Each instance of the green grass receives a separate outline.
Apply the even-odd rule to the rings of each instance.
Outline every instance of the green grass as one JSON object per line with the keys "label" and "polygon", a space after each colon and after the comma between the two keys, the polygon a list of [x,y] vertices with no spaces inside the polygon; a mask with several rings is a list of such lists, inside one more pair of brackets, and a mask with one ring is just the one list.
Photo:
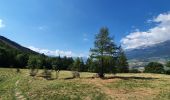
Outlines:
{"label": "green grass", "polygon": [[13,70],[9,69],[0,69],[0,99],[5,100],[9,100],[10,99],[11,100],[15,98],[13,92],[14,92],[14,88],[16,80],[18,80],[18,79],[20,75],[16,75],[16,74]]}
{"label": "green grass", "polygon": [[[15,90],[17,89],[21,91],[20,95],[30,100],[85,100],[120,100],[118,99],[125,100],[170,100],[170,76],[161,74],[117,74],[116,76],[112,77],[111,76],[113,75],[107,75],[108,79],[102,79],[104,80],[97,78],[93,79],[89,77],[92,77],[94,73],[87,73],[85,72],[81,73],[81,77],[77,79],[71,79],[72,75],[70,71],[61,71],[59,75],[59,79],[49,80],[47,80],[41,77],[37,77],[33,78],[29,76],[29,70],[25,69],[21,70],[21,73],[17,74],[15,70],[16,69],[6,69],[0,68],[0,100],[18,100],[16,96],[16,92]],[[53,72],[52,77],[55,78],[55,72]],[[17,86],[15,84],[19,79],[19,82]],[[43,71],[41,70],[40,69],[39,74]]]}

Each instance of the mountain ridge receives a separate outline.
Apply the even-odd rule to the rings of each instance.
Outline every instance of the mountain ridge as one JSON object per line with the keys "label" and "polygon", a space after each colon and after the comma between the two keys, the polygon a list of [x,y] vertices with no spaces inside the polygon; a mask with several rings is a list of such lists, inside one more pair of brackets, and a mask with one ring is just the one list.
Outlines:
{"label": "mountain ridge", "polygon": [[20,44],[17,43],[5,37],[0,35],[0,44],[1,42],[0,46],[3,47],[4,47],[17,50],[24,53],[37,54],[38,54],[38,53],[30,49],[20,45]]}
{"label": "mountain ridge", "polygon": [[147,64],[148,62],[155,61],[165,64],[166,62],[166,61],[170,60],[170,40],[166,40],[168,41],[163,42],[153,45],[145,47],[135,48],[137,49],[126,50],[125,52],[129,61],[130,65],[133,66],[143,66]]}

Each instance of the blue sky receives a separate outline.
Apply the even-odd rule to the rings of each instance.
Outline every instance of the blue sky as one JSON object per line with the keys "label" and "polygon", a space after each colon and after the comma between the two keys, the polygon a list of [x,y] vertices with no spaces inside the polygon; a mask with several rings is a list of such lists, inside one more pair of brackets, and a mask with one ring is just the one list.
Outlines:
{"label": "blue sky", "polygon": [[[77,56],[87,56],[90,48],[93,47],[94,35],[98,32],[101,27],[106,26],[109,28],[111,35],[115,37],[115,40],[117,44],[121,43],[125,45],[125,48],[135,48],[142,45],[145,45],[141,39],[141,34],[149,33],[151,35],[147,37],[153,39],[152,41],[149,41],[150,44],[154,44],[166,39],[165,38],[154,40],[154,36],[151,36],[156,33],[151,30],[155,28],[165,27],[167,31],[161,36],[169,34],[169,26],[163,26],[164,21],[169,24],[169,20],[163,20],[155,21],[162,15],[164,19],[164,17],[169,18],[170,5],[170,0],[0,0],[0,35],[6,36],[8,38],[17,42],[22,45],[38,51],[56,55],[59,53],[62,54]],[[134,45],[134,41],[140,42],[144,44]],[[136,34],[140,35],[135,37]]]}

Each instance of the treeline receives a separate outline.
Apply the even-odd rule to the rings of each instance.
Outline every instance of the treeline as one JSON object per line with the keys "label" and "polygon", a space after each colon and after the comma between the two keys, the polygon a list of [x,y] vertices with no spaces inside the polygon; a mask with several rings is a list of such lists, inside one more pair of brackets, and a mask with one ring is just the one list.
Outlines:
{"label": "treeline", "polygon": [[27,63],[28,62],[23,62],[17,60],[23,58],[24,61],[28,61],[28,56],[29,54],[21,52],[21,51],[14,49],[5,44],[6,43],[0,42],[0,66],[3,67],[8,67],[17,66],[22,63],[23,66],[21,67],[25,67]]}
{"label": "treeline", "polygon": [[50,57],[43,55],[45,54],[32,55],[34,54],[23,53],[16,50],[17,51],[13,50],[5,49],[0,48],[0,66],[6,68],[30,68],[30,66],[33,66],[39,69],[45,69],[43,68],[52,69],[52,66],[55,62],[56,66],[60,66],[60,70],[68,70],[70,65],[72,65],[74,61],[72,57]]}
{"label": "treeline", "polygon": [[[56,70],[54,69],[61,70],[67,70],[83,72],[95,72],[95,73],[99,72],[100,68],[100,62],[97,60],[95,60],[91,57],[90,57],[85,61],[80,57],[75,58],[69,57],[59,57],[61,56],[55,57],[50,57],[43,54],[35,55],[24,53],[23,53],[16,51],[4,49],[1,48],[0,51],[0,66],[6,68],[20,68],[24,69],[26,68],[31,69],[29,68],[41,69]],[[119,73],[128,72],[128,67],[127,63],[125,61],[124,65],[122,62],[122,66],[121,66],[119,62],[122,60],[124,60],[126,61],[126,58],[122,51],[119,56],[119,60],[113,59],[115,60],[111,60],[109,57],[105,57],[104,60],[104,67],[105,65],[104,72],[107,73],[114,73],[121,72]],[[127,65],[126,67],[121,67],[123,66]]]}

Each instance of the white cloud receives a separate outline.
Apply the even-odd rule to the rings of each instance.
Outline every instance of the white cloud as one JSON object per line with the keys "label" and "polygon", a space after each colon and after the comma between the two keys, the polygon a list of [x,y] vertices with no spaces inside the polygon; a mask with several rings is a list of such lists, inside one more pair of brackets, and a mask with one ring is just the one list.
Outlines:
{"label": "white cloud", "polygon": [[151,28],[146,31],[140,31],[139,29],[134,32],[131,33],[125,37],[121,39],[121,42],[124,48],[127,49],[131,49],[136,48],[142,46],[147,46],[156,44],[162,42],[169,40],[170,40],[170,13],[163,13],[165,14],[160,14],[156,17],[153,20],[152,18],[152,22],[157,23],[157,25],[156,26]]}
{"label": "white cloud", "polygon": [[6,27],[5,26],[5,24],[4,24],[2,19],[0,19],[0,28]]}
{"label": "white cloud", "polygon": [[33,46],[29,46],[28,48],[32,50],[42,54],[42,53],[49,56],[59,56],[59,55],[63,57],[63,56],[72,57],[86,57],[88,56],[84,53],[78,54],[71,52],[73,51],[68,51],[56,50],[52,51],[54,50],[43,49],[37,48]]}

